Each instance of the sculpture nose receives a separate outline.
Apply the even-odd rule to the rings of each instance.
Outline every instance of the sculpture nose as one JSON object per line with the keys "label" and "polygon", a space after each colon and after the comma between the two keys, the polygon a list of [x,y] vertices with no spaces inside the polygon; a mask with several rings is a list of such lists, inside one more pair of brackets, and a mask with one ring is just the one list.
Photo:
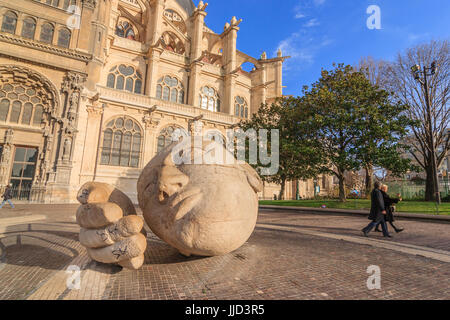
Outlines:
{"label": "sculpture nose", "polygon": [[189,181],[188,177],[174,166],[169,166],[171,167],[165,166],[161,171],[159,182],[159,192],[158,199],[160,203],[166,203],[170,197],[180,191]]}

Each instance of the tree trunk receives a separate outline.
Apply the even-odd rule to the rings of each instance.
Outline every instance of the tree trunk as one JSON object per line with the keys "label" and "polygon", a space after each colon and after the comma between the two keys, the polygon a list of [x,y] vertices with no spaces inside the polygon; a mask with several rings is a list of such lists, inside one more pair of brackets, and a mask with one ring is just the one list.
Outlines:
{"label": "tree trunk", "polygon": [[367,198],[370,194],[372,190],[373,186],[373,166],[370,164],[368,164],[365,169],[366,174],[365,183],[365,195]]}
{"label": "tree trunk", "polygon": [[285,189],[286,179],[283,179],[281,183],[281,187],[279,195],[278,200],[284,200],[284,195]]}
{"label": "tree trunk", "polygon": [[425,195],[425,201],[434,201],[435,199],[435,189],[434,182],[432,165],[430,164],[426,169],[426,176]]}
{"label": "tree trunk", "polygon": [[341,202],[346,202],[345,184],[345,178],[343,174],[342,174],[338,176],[339,182],[339,198]]}

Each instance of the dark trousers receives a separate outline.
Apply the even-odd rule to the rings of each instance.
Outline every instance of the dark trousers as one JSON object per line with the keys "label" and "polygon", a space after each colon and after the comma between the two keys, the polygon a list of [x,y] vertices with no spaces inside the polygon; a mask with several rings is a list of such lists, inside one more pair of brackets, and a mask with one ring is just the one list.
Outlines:
{"label": "dark trousers", "polygon": [[386,222],[384,218],[384,216],[381,216],[383,217],[377,219],[376,221],[372,221],[368,226],[363,229],[364,233],[368,233],[375,227],[379,224],[381,224],[384,237],[389,235]]}
{"label": "dark trousers", "polygon": [[[394,224],[392,221],[388,221],[390,225],[395,229],[393,230],[397,230],[396,231],[400,229],[396,226]],[[376,228],[377,231],[379,231],[379,223]]]}

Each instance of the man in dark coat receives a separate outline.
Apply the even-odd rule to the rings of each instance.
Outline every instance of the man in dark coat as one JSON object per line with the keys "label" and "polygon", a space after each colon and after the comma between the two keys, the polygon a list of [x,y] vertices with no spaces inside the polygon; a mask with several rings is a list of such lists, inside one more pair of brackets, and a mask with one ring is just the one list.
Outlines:
{"label": "man in dark coat", "polygon": [[10,206],[14,209],[14,206],[11,200],[12,198],[12,192],[11,187],[12,186],[8,185],[5,190],[2,197],[3,197],[3,201],[0,206],[0,210],[3,207],[6,202],[8,202]]}
{"label": "man in dark coat", "polygon": [[386,211],[382,194],[380,188],[381,184],[377,181],[374,186],[375,187],[371,194],[371,208],[369,216],[369,220],[373,220],[370,224],[362,230],[363,234],[367,237],[369,232],[375,227],[381,223],[384,237],[392,237],[388,232],[386,222],[383,215],[386,215]]}
{"label": "man in dark coat", "polygon": [[[393,205],[398,203],[398,202],[402,201],[401,195],[399,194],[397,199],[395,198],[391,198],[388,194],[388,186],[386,185],[382,185],[380,189],[383,196],[385,207],[387,213],[385,216],[385,221],[390,223],[389,224],[394,228],[397,234],[405,230],[394,225],[394,221],[395,221],[393,213]],[[381,230],[379,230],[379,226],[378,224],[375,230],[377,232],[381,232]]]}

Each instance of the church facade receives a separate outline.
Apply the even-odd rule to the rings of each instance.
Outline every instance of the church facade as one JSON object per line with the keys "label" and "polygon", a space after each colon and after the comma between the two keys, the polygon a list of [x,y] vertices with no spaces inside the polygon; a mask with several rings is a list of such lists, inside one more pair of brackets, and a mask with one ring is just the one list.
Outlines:
{"label": "church facade", "polygon": [[[206,4],[201,1],[197,6],[190,0],[0,0],[0,188],[12,183],[15,199],[42,202],[72,202],[79,187],[86,182],[94,180],[113,184],[136,200],[136,182],[142,169],[154,156],[171,142],[171,133],[178,127],[192,132],[194,122],[201,121],[204,130],[214,129],[223,133],[243,119],[250,117],[263,102],[269,102],[282,95],[282,77],[284,57],[280,51],[276,57],[270,58],[264,53],[257,59],[237,50],[236,44],[240,21],[233,17],[219,34],[205,26]],[[272,198],[280,187],[268,184],[261,194],[261,198]],[[287,187],[288,198],[296,195],[296,184]],[[254,64],[250,73],[241,68],[244,63]]]}

